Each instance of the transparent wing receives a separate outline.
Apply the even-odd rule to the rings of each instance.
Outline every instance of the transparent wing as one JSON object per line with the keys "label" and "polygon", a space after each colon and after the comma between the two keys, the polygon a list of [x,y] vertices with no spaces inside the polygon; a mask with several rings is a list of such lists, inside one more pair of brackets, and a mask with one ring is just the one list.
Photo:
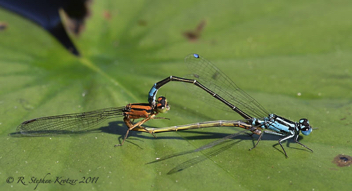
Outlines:
{"label": "transparent wing", "polygon": [[33,136],[40,136],[54,134],[63,134],[71,132],[75,132],[86,131],[97,125],[107,119],[123,115],[123,111],[125,107],[117,107],[113,108],[109,108],[87,112],[61,115],[44,117],[28,120],[22,123],[17,127],[17,131],[24,135]]}
{"label": "transparent wing", "polygon": [[[192,73],[192,79],[195,79],[208,88],[252,117],[260,118],[267,117],[269,113],[253,98],[245,92],[238,87],[232,80],[216,67],[209,61],[202,57],[197,54],[192,54],[185,57],[185,62],[188,68]],[[206,98],[206,103],[215,102],[217,103],[213,105],[221,105],[222,103],[211,96],[207,95],[203,92],[200,94],[201,91],[197,90],[194,93]],[[225,110],[229,111],[227,105]],[[192,87],[192,92],[194,89]],[[224,106],[220,108],[225,108]]]}

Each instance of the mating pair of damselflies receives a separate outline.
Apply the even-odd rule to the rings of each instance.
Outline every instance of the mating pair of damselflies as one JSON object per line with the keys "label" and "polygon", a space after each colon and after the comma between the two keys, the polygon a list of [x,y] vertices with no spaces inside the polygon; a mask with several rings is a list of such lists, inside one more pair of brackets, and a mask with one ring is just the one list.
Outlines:
{"label": "mating pair of damselflies", "polygon": [[[124,115],[124,121],[129,128],[121,145],[123,144],[130,130],[147,132],[153,134],[159,132],[182,130],[218,126],[229,126],[240,127],[249,130],[253,133],[259,135],[258,141],[253,148],[255,148],[265,133],[283,136],[278,141],[287,158],[286,152],[281,143],[286,140],[293,138],[295,142],[312,151],[312,150],[298,141],[299,133],[306,135],[310,134],[312,130],[307,119],[302,119],[297,123],[287,119],[268,112],[254,99],[238,87],[233,81],[217,68],[213,64],[197,54],[193,54],[185,57],[185,62],[190,71],[192,71],[192,79],[173,76],[168,77],[154,84],[148,95],[149,104],[130,104],[122,108],[112,108],[78,114],[73,114],[39,118],[23,122],[17,130],[25,134],[31,131],[37,131],[41,128],[47,127],[51,130],[55,130],[64,128],[68,130],[74,126],[73,130],[79,129],[78,126],[89,117],[94,118],[83,124],[84,128],[89,128],[105,119],[120,115]],[[156,102],[156,94],[161,87],[171,81],[175,81],[189,83],[193,84],[209,94],[213,97],[212,99],[218,100],[237,113],[242,116],[245,120],[229,121],[212,121],[193,124],[161,128],[146,128],[141,125],[156,115],[169,109],[165,98],[159,97]],[[145,118],[134,124],[129,120],[139,118]],[[134,110],[129,109],[129,105],[135,105]],[[104,113],[105,117],[99,117],[100,113]],[[56,126],[59,120],[60,126]],[[142,115],[137,111],[142,111]],[[40,124],[40,127],[36,124]]]}

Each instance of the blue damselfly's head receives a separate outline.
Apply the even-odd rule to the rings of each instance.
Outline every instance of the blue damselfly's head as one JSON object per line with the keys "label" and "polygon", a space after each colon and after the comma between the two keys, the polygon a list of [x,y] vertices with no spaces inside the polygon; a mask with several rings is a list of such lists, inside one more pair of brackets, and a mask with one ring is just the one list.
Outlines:
{"label": "blue damselfly's head", "polygon": [[157,100],[157,104],[156,108],[157,107],[156,109],[158,113],[163,113],[167,112],[170,108],[169,104],[168,104],[167,100],[164,96],[160,96]]}
{"label": "blue damselfly's head", "polygon": [[309,123],[308,119],[302,118],[304,119],[300,119],[299,122],[299,128],[301,131],[303,135],[308,135],[312,132],[312,128]]}

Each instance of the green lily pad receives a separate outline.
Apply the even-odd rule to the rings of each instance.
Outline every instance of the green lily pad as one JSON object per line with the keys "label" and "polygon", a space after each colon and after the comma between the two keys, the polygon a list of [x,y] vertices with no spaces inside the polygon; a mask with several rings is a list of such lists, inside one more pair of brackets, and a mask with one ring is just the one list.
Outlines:
{"label": "green lily pad", "polygon": [[[53,38],[41,28],[21,17],[5,10],[0,10],[0,22],[6,22],[8,26],[0,31],[0,166],[1,190],[19,189],[54,190],[60,189],[71,190],[129,190],[133,189],[168,190],[283,190],[350,190],[351,167],[340,167],[331,161],[340,154],[352,156],[350,129],[352,122],[352,84],[351,75],[352,45],[350,20],[341,18],[351,18],[350,2],[324,4],[320,1],[298,2],[265,1],[227,2],[210,1],[202,2],[180,1],[172,4],[164,1],[139,1],[133,2],[95,1],[92,7],[92,17],[88,19],[85,32],[74,40],[82,55],[79,59],[72,55]],[[123,139],[127,129],[122,119],[114,119],[98,126],[95,131],[83,133],[41,137],[17,137],[9,136],[21,122],[38,117],[88,111],[102,108],[123,106],[129,103],[147,102],[147,93],[154,83],[170,75],[183,76],[188,74],[183,59],[186,55],[196,52],[211,61],[241,87],[270,111],[296,121],[307,117],[314,129],[310,136],[300,137],[300,142],[313,149],[313,153],[290,141],[284,145],[289,158],[285,158],[277,142],[279,137],[266,135],[255,149],[248,151],[256,141],[257,136],[240,135],[221,144],[198,152],[191,152],[198,148],[240,130],[236,128],[220,127],[157,134],[157,139],[148,133],[132,132],[122,147],[113,147]],[[219,110],[193,96],[181,83],[172,82],[159,90],[159,95],[166,95],[172,108],[168,113],[158,115],[171,120],[158,119],[146,122],[147,127],[164,127],[220,119],[236,120],[241,119],[239,115]],[[197,32],[195,40],[184,34],[189,31]],[[200,23],[205,23],[202,29],[198,30]]]}

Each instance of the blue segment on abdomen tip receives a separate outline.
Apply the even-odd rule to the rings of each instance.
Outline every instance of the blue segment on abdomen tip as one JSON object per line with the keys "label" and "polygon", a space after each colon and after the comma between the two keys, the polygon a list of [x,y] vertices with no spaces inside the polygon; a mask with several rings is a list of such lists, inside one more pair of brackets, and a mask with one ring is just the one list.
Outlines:
{"label": "blue segment on abdomen tip", "polygon": [[199,58],[199,55],[197,54],[193,54],[195,58]]}
{"label": "blue segment on abdomen tip", "polygon": [[158,90],[155,86],[157,85],[155,83],[154,85],[149,92],[148,101],[150,102],[151,101],[155,101],[153,100],[155,95]]}

